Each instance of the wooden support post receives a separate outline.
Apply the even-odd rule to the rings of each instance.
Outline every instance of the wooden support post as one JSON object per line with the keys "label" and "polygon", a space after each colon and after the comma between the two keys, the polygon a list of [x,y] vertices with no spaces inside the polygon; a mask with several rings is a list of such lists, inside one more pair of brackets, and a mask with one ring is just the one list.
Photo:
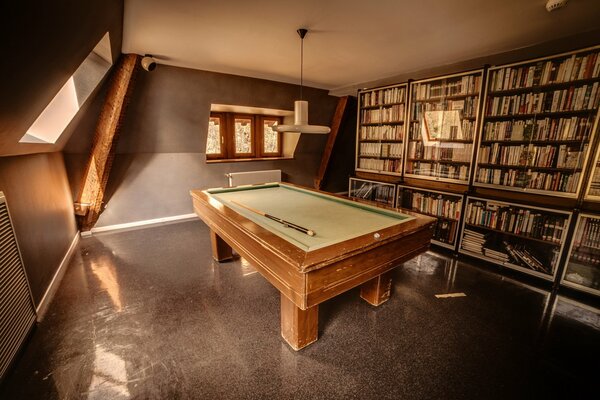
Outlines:
{"label": "wooden support post", "polygon": [[113,70],[108,91],[96,125],[93,145],[80,188],[80,192],[76,202],[82,204],[90,204],[86,214],[77,218],[82,231],[90,230],[97,221],[102,210],[105,190],[114,157],[118,135],[125,112],[128,99],[133,87],[133,82],[138,63],[139,56],[133,53],[121,56]]}
{"label": "wooden support post", "polygon": [[370,304],[374,306],[378,306],[382,304],[390,298],[393,274],[393,270],[390,270],[368,281],[361,286],[361,297]]}
{"label": "wooden support post", "polygon": [[326,172],[336,139],[340,129],[348,102],[348,96],[344,96],[339,99],[333,119],[330,133],[326,144],[317,176],[314,181],[314,185],[316,189],[321,189],[325,176]]}
{"label": "wooden support post", "polygon": [[233,258],[232,248],[220,237],[219,237],[212,229],[210,233],[212,250],[213,259],[219,262],[230,260]]}
{"label": "wooden support post", "polygon": [[305,310],[303,310],[298,307],[282,293],[280,294],[281,302],[281,335],[294,350],[299,350],[318,340],[318,305],[312,307]]}

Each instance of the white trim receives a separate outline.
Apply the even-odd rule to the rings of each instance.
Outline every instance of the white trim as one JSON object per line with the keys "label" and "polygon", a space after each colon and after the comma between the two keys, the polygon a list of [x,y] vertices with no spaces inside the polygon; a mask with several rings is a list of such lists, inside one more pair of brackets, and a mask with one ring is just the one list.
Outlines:
{"label": "white trim", "polygon": [[67,268],[66,268],[71,259],[79,239],[79,232],[77,232],[54,275],[36,309],[37,317],[38,322],[42,321],[47,310],[63,278]]}
{"label": "white trim", "polygon": [[189,213],[191,214],[186,214],[167,217],[132,222],[105,226],[92,228],[91,231],[83,232],[80,234],[84,237],[90,236],[95,233],[105,232],[109,231],[126,229],[131,228],[149,225],[161,224],[169,222],[176,221],[192,219],[196,219],[197,215],[194,213]]}

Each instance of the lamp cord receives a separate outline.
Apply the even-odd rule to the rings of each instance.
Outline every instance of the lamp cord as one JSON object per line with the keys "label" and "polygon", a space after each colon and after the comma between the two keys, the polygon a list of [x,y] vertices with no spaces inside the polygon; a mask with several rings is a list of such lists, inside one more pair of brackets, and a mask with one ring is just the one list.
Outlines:
{"label": "lamp cord", "polygon": [[303,46],[304,38],[301,38],[301,79],[300,98],[300,100],[303,100]]}

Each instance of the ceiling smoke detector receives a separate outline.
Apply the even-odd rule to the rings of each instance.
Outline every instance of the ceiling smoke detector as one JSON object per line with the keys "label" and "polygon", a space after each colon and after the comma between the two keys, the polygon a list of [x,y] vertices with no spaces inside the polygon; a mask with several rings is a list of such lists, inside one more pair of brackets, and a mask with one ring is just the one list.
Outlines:
{"label": "ceiling smoke detector", "polygon": [[548,0],[546,4],[546,8],[548,12],[551,12],[561,8],[565,7],[568,2],[568,0]]}

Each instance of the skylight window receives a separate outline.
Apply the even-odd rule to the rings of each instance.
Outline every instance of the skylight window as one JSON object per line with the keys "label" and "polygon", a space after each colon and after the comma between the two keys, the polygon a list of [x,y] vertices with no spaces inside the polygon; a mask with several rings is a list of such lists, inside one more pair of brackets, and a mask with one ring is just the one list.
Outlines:
{"label": "skylight window", "polygon": [[112,59],[109,33],[108,31],[75,72],[67,81],[37,118],[19,142],[24,143],[37,143],[54,144],[58,139],[90,95],[102,80],[112,65]]}

